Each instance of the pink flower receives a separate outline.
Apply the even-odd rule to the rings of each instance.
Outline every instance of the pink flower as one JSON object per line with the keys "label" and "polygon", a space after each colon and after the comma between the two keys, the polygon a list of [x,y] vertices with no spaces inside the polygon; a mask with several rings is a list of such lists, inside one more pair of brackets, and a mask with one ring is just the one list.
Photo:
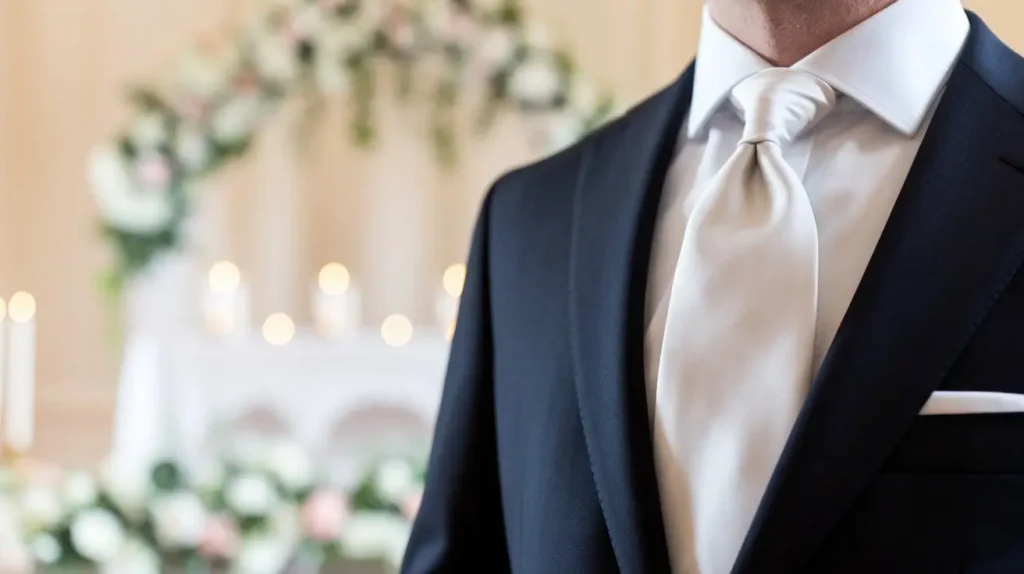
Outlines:
{"label": "pink flower", "polygon": [[222,559],[230,557],[237,548],[240,541],[240,536],[236,524],[229,518],[223,515],[213,515],[207,521],[205,530],[198,548],[200,555],[210,559]]}
{"label": "pink flower", "polygon": [[470,12],[455,5],[451,5],[435,16],[436,20],[433,25],[444,40],[452,44],[462,45],[470,43],[478,31],[476,22]]}
{"label": "pink flower", "polygon": [[422,502],[423,494],[423,490],[418,490],[406,495],[406,496],[400,505],[400,509],[404,517],[410,521],[414,520],[418,512]]}
{"label": "pink flower", "polygon": [[196,124],[202,123],[208,114],[208,106],[201,98],[189,96],[179,98],[176,106],[176,109],[180,115],[191,123]]}
{"label": "pink flower", "polygon": [[396,6],[390,11],[383,24],[387,36],[393,48],[403,53],[409,52],[415,48],[418,41],[418,31],[412,19],[412,15],[406,9]]}
{"label": "pink flower", "polygon": [[160,155],[147,155],[137,160],[135,166],[136,173],[139,180],[145,187],[152,189],[162,189],[167,187],[171,180],[172,172],[167,160]]}
{"label": "pink flower", "polygon": [[292,50],[307,37],[308,33],[292,19],[285,27],[282,34],[284,40]]}
{"label": "pink flower", "polygon": [[260,82],[258,77],[251,71],[245,70],[236,74],[232,80],[232,87],[241,95],[248,95],[260,92]]}
{"label": "pink flower", "polygon": [[317,491],[310,495],[305,502],[301,510],[301,517],[304,531],[312,539],[318,541],[327,541],[338,537],[342,527],[349,514],[348,502],[338,493],[331,491]]}

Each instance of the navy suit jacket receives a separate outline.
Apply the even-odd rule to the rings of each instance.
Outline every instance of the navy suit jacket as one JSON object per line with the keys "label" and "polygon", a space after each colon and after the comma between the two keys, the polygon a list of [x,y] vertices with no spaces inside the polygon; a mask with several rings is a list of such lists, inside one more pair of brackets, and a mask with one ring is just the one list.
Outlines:
{"label": "navy suit jacket", "polygon": [[[1024,573],[1024,413],[920,417],[919,412],[933,390],[1024,392],[1024,129],[1024,62],[971,14],[971,32],[869,266],[807,398],[732,572],[736,574],[837,573]],[[653,456],[643,371],[645,286],[659,196],[692,91],[692,66],[674,84],[571,149],[500,178],[486,199],[473,239],[467,279],[430,461],[424,501],[414,527],[403,569],[405,573],[641,574],[670,572]]]}

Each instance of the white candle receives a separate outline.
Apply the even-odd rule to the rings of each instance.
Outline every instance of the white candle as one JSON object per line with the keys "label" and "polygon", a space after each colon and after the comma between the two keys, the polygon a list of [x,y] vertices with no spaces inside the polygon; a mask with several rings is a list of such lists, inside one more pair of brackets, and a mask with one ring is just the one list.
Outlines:
{"label": "white candle", "polygon": [[250,318],[250,297],[237,266],[230,262],[224,261],[215,264],[210,268],[208,285],[203,300],[203,316],[207,328],[212,334],[223,337],[242,335],[248,331]]}
{"label": "white candle", "polygon": [[353,283],[346,267],[338,263],[330,263],[322,268],[319,274],[317,283],[313,286],[312,313],[319,332],[326,338],[333,339],[346,334],[353,334],[361,324],[361,311],[362,303],[360,291]]}
{"label": "white candle", "polygon": [[20,453],[27,452],[32,446],[34,430],[35,342],[36,330],[35,319],[36,303],[32,295],[24,292],[18,292],[12,296],[8,307],[11,320],[9,336],[9,352],[4,411],[4,431],[6,444],[14,451]]}
{"label": "white candle", "polygon": [[444,291],[440,291],[435,298],[435,317],[437,328],[443,332],[447,332],[456,319],[459,303],[459,298],[453,297],[448,293]]}
{"label": "white candle", "polygon": [[439,328],[447,335],[452,332],[457,316],[459,304],[465,281],[466,269],[461,263],[449,267],[445,272],[442,279],[443,290],[436,295],[435,302],[435,317]]}

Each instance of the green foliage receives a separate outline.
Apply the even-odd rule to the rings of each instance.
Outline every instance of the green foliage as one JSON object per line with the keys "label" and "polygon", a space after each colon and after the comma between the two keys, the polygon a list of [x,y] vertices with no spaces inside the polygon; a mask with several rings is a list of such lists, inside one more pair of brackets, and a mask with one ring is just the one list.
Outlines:
{"label": "green foliage", "polygon": [[[343,26],[352,36],[341,51],[329,51],[316,36],[299,36],[289,54],[299,71],[294,81],[274,74],[261,74],[260,41],[294,33],[299,17],[295,6],[277,6],[229,39],[235,57],[221,90],[201,96],[199,117],[182,112],[182,93],[177,89],[167,94],[150,87],[131,88],[128,98],[138,116],[157,114],[169,135],[152,149],[139,150],[128,131],[115,139],[129,171],[138,155],[156,153],[168,163],[173,175],[168,193],[173,204],[173,218],[163,229],[140,233],[103,223],[100,232],[117,253],[113,268],[100,278],[100,290],[107,296],[116,323],[119,296],[127,282],[150,266],[158,257],[181,247],[181,229],[198,182],[247,152],[259,125],[232,140],[218,137],[211,118],[244,92],[256,90],[263,108],[256,124],[288,97],[298,95],[308,101],[298,127],[305,136],[313,132],[326,95],[318,91],[317,72],[334,63],[347,81],[347,100],[351,113],[349,129],[352,141],[359,147],[370,148],[377,142],[376,107],[382,66],[390,66],[396,73],[397,95],[403,102],[426,98],[431,112],[426,134],[441,165],[452,166],[458,160],[457,113],[466,70],[474,45],[431,28],[434,22],[420,5],[392,10],[367,30],[368,0],[345,0],[319,14],[323,26]],[[502,109],[517,109],[524,112],[553,112],[583,115],[570,108],[569,93],[571,82],[579,73],[569,52],[528,45],[525,29],[525,13],[521,0],[506,0],[497,10],[483,10],[470,0],[450,0],[451,18],[468,18],[479,31],[502,31],[510,38],[509,51],[484,74],[484,98],[475,123],[478,133],[489,129]],[[552,61],[562,87],[549,99],[539,102],[517,101],[509,86],[516,70],[533,57]],[[183,127],[199,132],[208,154],[203,165],[188,165],[177,156],[176,143]],[[423,89],[416,74],[422,61],[442,63],[436,85]],[[601,125],[613,108],[609,97],[597,113],[585,112],[592,117],[581,118],[589,131]],[[394,18],[405,18],[402,29],[412,35],[395,40]],[[306,8],[319,6],[314,0],[308,0]]]}

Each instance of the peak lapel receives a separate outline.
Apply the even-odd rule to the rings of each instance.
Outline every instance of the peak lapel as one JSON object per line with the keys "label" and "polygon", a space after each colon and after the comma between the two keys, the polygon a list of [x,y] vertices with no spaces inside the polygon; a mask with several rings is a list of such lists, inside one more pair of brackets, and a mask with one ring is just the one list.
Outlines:
{"label": "peak lapel", "polygon": [[1024,175],[1015,165],[1024,137],[1024,119],[994,88],[1000,75],[1022,76],[1017,59],[974,17],[972,31],[874,255],[797,422],[733,573],[766,574],[803,571],[815,552],[877,472],[930,395],[938,387],[971,336],[1024,259]]}
{"label": "peak lapel", "polygon": [[670,571],[656,478],[645,394],[643,357],[644,315],[648,264],[659,198],[692,90],[692,67],[676,82],[590,141],[576,190],[570,286],[570,310],[575,381],[587,446],[600,500],[618,565],[623,574],[644,574]]}

